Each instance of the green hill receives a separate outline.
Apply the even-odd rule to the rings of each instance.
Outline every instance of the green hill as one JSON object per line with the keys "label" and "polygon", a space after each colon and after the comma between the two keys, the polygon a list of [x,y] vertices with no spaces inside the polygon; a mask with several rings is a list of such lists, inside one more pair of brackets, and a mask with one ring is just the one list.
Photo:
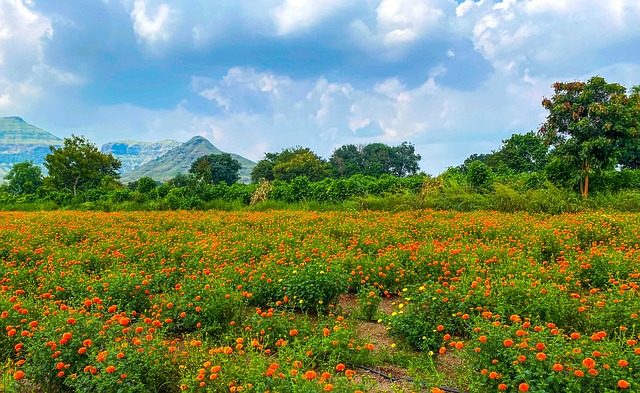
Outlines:
{"label": "green hill", "polygon": [[125,174],[163,155],[172,149],[181,145],[181,143],[174,140],[166,140],[155,142],[148,142],[128,140],[122,140],[106,143],[101,147],[101,151],[106,154],[111,154],[120,161],[122,165],[120,170],[121,174]]}
{"label": "green hill", "polygon": [[40,165],[44,162],[44,159],[50,152],[49,146],[62,146],[63,140],[42,129],[34,126],[26,122],[20,117],[0,117],[0,179],[4,177],[14,164],[25,161],[31,161],[35,164]]}
{"label": "green hill", "polygon": [[[158,181],[166,181],[174,177],[180,173],[187,173],[194,161],[200,157],[207,155],[224,153],[209,142],[206,138],[200,136],[196,136],[184,143],[170,150],[161,156],[142,165],[127,173],[123,173],[120,179],[124,182],[131,182],[139,179],[142,177],[150,177]],[[236,154],[231,154],[232,157],[239,161],[242,166],[240,173],[241,181],[248,182],[250,178],[251,169],[257,164],[245,158]]]}

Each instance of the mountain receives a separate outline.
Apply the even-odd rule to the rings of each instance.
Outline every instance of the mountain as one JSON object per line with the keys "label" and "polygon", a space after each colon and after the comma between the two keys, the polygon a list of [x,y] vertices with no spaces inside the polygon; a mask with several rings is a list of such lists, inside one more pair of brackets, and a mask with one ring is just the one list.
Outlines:
{"label": "mountain", "polygon": [[127,140],[108,142],[101,147],[101,152],[107,154],[111,154],[122,162],[121,171],[122,175],[130,172],[136,168],[149,162],[156,158],[181,145],[180,142],[173,140],[166,140],[155,142],[147,142]]}
{"label": "mountain", "polygon": [[0,117],[0,178],[4,177],[15,163],[26,161],[31,161],[35,164],[40,165],[44,162],[44,159],[50,152],[49,146],[62,146],[63,140],[40,128],[34,126],[26,122],[20,117]]}
{"label": "mountain", "polygon": [[[131,182],[137,180],[142,177],[150,177],[158,181],[166,181],[174,177],[180,173],[187,173],[195,160],[206,155],[223,153],[204,137],[196,136],[188,141],[168,151],[167,153],[136,168],[130,172],[122,174],[121,179],[124,182]],[[231,154],[232,157],[239,161],[242,166],[240,173],[240,181],[249,182],[251,170],[257,164],[237,154]]]}

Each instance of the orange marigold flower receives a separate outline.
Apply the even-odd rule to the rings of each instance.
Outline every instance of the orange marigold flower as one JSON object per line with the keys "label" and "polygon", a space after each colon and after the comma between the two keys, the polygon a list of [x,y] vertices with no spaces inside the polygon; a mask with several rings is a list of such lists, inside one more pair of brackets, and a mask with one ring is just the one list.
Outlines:
{"label": "orange marigold flower", "polygon": [[552,368],[555,371],[559,372],[563,370],[564,368],[562,364],[556,363],[555,363]]}
{"label": "orange marigold flower", "polygon": [[340,363],[338,364],[337,364],[335,368],[337,370],[335,371],[341,372],[345,370],[345,365],[341,363]]}
{"label": "orange marigold flower", "polygon": [[596,363],[593,359],[588,357],[589,358],[585,358],[582,362],[582,365],[586,368],[594,368],[596,364]]}
{"label": "orange marigold flower", "polygon": [[540,360],[538,361],[543,361],[547,359],[547,355],[543,352],[540,352],[536,354],[536,359]]}
{"label": "orange marigold flower", "polygon": [[298,330],[296,329],[291,329],[293,330],[290,330],[289,334],[292,338],[293,337],[299,334]]}
{"label": "orange marigold flower", "polygon": [[116,367],[114,366],[109,366],[106,368],[106,372],[109,373],[113,373],[116,369]]}
{"label": "orange marigold flower", "polygon": [[506,339],[503,341],[503,345],[506,347],[509,347],[513,345],[513,340],[511,339]]}
{"label": "orange marigold flower", "polygon": [[529,386],[527,383],[522,383],[518,386],[518,390],[521,392],[528,392],[530,387]]}
{"label": "orange marigold flower", "polygon": [[619,360],[618,362],[618,366],[623,367],[629,366],[628,365],[628,361],[624,360]]}
{"label": "orange marigold flower", "polygon": [[14,377],[15,380],[19,380],[23,378],[25,374],[22,370],[20,370],[16,372],[13,377]]}
{"label": "orange marigold flower", "polygon": [[619,380],[617,384],[619,388],[625,389],[629,388],[630,385],[628,381],[624,380]]}

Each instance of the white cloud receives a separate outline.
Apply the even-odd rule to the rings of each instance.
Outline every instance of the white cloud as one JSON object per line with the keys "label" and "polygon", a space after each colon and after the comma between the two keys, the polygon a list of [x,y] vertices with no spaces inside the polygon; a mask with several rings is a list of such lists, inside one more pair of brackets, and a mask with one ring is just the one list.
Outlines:
{"label": "white cloud", "polygon": [[4,108],[9,106],[11,102],[11,97],[10,95],[5,93],[6,94],[0,94],[0,108]]}
{"label": "white cloud", "polygon": [[167,4],[163,3],[157,6],[155,11],[148,11],[147,0],[135,0],[133,6],[130,16],[133,22],[134,30],[139,40],[147,44],[153,45],[157,43],[166,42],[170,39],[171,35],[169,30],[171,21],[172,11],[171,7]]}
{"label": "white cloud", "polygon": [[[276,74],[259,72],[248,68],[231,68],[224,77],[217,80],[194,80],[192,85],[197,92],[216,103],[222,95],[231,102],[225,116],[212,116],[210,120],[224,135],[225,148],[232,150],[243,149],[243,141],[249,140],[276,150],[298,144],[310,147],[325,156],[331,155],[331,149],[346,143],[369,143],[379,141],[393,145],[407,140],[423,148],[418,152],[426,158],[421,167],[431,173],[440,173],[446,166],[457,165],[471,153],[488,151],[499,146],[500,141],[515,132],[525,132],[537,128],[544,116],[540,101],[547,92],[552,81],[531,76],[524,78],[505,73],[495,74],[484,84],[474,91],[461,91],[445,87],[437,82],[437,77],[447,70],[438,65],[429,72],[430,76],[420,85],[410,89],[395,77],[375,83],[369,88],[357,88],[350,84],[338,82],[322,77],[314,81],[296,80]],[[247,90],[268,98],[262,112],[252,112],[240,99]],[[267,92],[265,80],[282,81],[277,83],[279,93]],[[432,157],[441,157],[443,148],[452,155],[435,162]],[[237,132],[242,132],[241,141],[231,137]],[[252,95],[247,98],[255,103],[256,96]]]}
{"label": "white cloud", "polygon": [[485,0],[478,2],[468,0],[458,6],[456,12],[461,26],[473,26],[471,37],[477,50],[498,69],[522,74],[525,68],[533,69],[537,72],[550,74],[559,68],[573,69],[576,74],[589,71],[585,68],[597,60],[600,50],[617,42],[640,39],[640,3],[635,0],[602,1],[598,0],[569,0],[563,1],[541,0],[518,1],[514,0],[505,0],[494,4]]}
{"label": "white cloud", "polygon": [[382,35],[384,44],[391,45],[398,43],[409,42],[413,41],[421,37],[428,32],[432,32],[441,27],[446,18],[446,11],[451,7],[452,3],[447,0],[382,0],[376,11],[377,29],[378,33]]}
{"label": "white cloud", "polygon": [[354,0],[324,0],[320,1],[314,0],[284,0],[284,2],[271,10],[278,35],[285,35],[308,29],[314,26],[334,14],[340,10],[353,4]]}
{"label": "white cloud", "polygon": [[41,90],[40,85],[46,82],[46,78],[41,71],[44,64],[44,50],[46,44],[53,34],[53,28],[50,20],[33,10],[32,2],[24,2],[17,0],[5,0],[0,2],[0,107],[17,112],[27,106],[27,100],[32,101],[40,95]]}

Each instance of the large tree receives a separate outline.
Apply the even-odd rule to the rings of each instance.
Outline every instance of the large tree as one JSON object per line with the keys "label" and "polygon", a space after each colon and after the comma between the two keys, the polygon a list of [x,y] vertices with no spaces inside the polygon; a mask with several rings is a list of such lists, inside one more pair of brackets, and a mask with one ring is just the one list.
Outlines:
{"label": "large tree", "polygon": [[503,145],[498,151],[493,153],[491,158],[486,162],[491,166],[497,167],[501,163],[515,173],[530,173],[536,171],[543,170],[548,161],[548,153],[549,147],[540,136],[531,131],[525,134],[514,134],[509,138],[502,141]]}
{"label": "large tree", "polygon": [[[635,138],[625,138],[619,142],[621,151],[618,160],[619,165],[624,168],[631,169],[640,169],[640,126],[636,123],[634,127],[635,129]],[[629,98],[628,107],[630,113],[629,117],[631,118],[636,117],[640,123],[640,85],[632,87]]]}
{"label": "large tree", "polygon": [[23,162],[14,164],[10,171],[5,175],[5,179],[7,182],[8,191],[14,194],[32,194],[36,192],[37,188],[43,184],[43,177],[41,169],[39,166],[35,165],[30,161]]}
{"label": "large tree", "polygon": [[329,173],[329,168],[327,163],[310,149],[298,146],[299,147],[285,149],[278,153],[266,153],[265,158],[259,161],[252,171],[251,176],[252,182],[257,183],[263,180],[282,180],[289,181],[300,176],[305,176],[312,181],[318,181],[327,177]]}
{"label": "large tree", "polygon": [[44,166],[49,171],[45,183],[54,188],[59,189],[67,188],[73,190],[74,197],[78,195],[76,191],[100,186],[105,179],[119,179],[118,171],[121,165],[120,161],[110,154],[101,153],[96,146],[83,137],[72,135],[71,139],[66,137],[62,147],[58,148],[50,146],[51,153],[46,156]]}
{"label": "large tree", "polygon": [[374,143],[361,146],[352,145],[352,144],[342,146],[334,151],[329,161],[334,173],[338,177],[347,177],[357,174],[362,174],[377,177],[386,174],[401,177],[417,173],[419,169],[418,163],[422,157],[415,153],[415,147],[408,142],[404,142],[397,146],[391,146],[381,143]]}
{"label": "large tree", "polygon": [[353,144],[347,144],[335,149],[329,160],[332,171],[335,177],[349,177],[356,174],[361,174],[363,171],[364,162],[363,161],[362,146],[358,146]]}
{"label": "large tree", "polygon": [[563,159],[565,163],[580,172],[580,188],[583,198],[587,199],[589,188],[589,177],[592,172],[614,167],[621,152],[620,146],[633,139],[637,139],[636,129],[638,121],[637,114],[630,110],[629,99],[623,86],[613,83],[607,83],[602,77],[594,77],[585,82],[558,82],[553,85],[554,93],[550,99],[544,98],[541,105],[550,112],[540,130],[546,141],[555,147],[554,155]]}
{"label": "large tree", "polygon": [[241,168],[241,164],[228,153],[224,153],[220,154],[212,154],[200,157],[192,163],[189,172],[195,175],[202,181],[209,184],[216,184],[222,182],[224,182],[229,185],[236,183],[239,179],[239,171]]}

